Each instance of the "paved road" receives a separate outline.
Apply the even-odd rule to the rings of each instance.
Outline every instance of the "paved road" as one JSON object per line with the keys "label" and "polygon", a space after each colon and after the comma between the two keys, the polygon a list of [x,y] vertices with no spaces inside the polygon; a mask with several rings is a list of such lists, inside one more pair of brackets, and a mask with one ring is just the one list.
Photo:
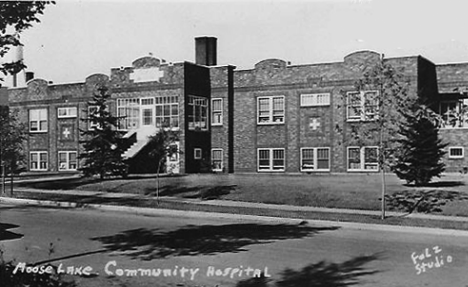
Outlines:
{"label": "paved road", "polygon": [[[275,222],[230,220],[215,218],[189,218],[169,216],[139,216],[125,213],[103,212],[86,209],[62,209],[0,205],[0,228],[8,228],[7,232],[0,230],[0,236],[9,239],[0,241],[6,259],[14,259],[18,262],[34,263],[60,259],[52,262],[56,267],[61,263],[64,270],[68,267],[89,271],[94,277],[72,276],[82,286],[235,286],[237,282],[250,278],[254,272],[250,268],[265,272],[265,268],[273,281],[282,280],[293,282],[291,286],[299,286],[296,278],[307,278],[310,283],[303,286],[336,286],[340,283],[359,282],[358,286],[468,286],[468,237],[440,235],[428,235],[390,231],[370,231],[319,225],[312,223],[301,225],[295,220],[288,224]],[[293,270],[287,278],[282,274],[286,267]],[[422,263],[430,264],[432,268],[426,267],[423,273]],[[328,282],[321,285],[316,282]],[[153,272],[149,277],[147,271]]]}

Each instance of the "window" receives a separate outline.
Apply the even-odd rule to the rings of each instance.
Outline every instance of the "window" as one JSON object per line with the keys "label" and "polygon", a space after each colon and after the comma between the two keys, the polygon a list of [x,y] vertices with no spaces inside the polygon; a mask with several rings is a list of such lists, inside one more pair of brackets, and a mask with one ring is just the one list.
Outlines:
{"label": "window", "polygon": [[178,96],[162,96],[155,98],[156,102],[156,111],[155,113],[156,127],[161,128],[168,128],[177,129],[179,126],[179,111]]}
{"label": "window", "polygon": [[96,106],[89,106],[88,109],[88,120],[89,118],[88,125],[88,129],[93,129],[97,128],[99,124],[96,122],[91,120],[91,115],[96,114],[98,111],[98,107]]}
{"label": "window", "polygon": [[154,98],[142,98],[141,101],[141,105],[154,105]]}
{"label": "window", "polygon": [[376,91],[363,91],[359,92],[347,92],[347,121],[370,121],[374,120],[378,118],[379,103],[378,92]]}
{"label": "window", "polygon": [[439,112],[442,117],[443,121],[442,126],[444,128],[468,128],[468,99],[464,99],[457,101],[448,101],[440,102],[439,108]]}
{"label": "window", "polygon": [[151,108],[143,108],[142,111],[142,125],[144,126],[153,125],[153,109]]}
{"label": "window", "polygon": [[123,130],[134,129],[139,128],[140,114],[140,103],[138,98],[127,98],[123,99],[117,99],[117,116],[120,118],[119,123],[119,129]]}
{"label": "window", "polygon": [[[170,96],[165,96],[142,98],[125,98],[117,100],[117,115],[122,118],[119,124],[119,129],[123,130],[134,129],[138,129],[140,126],[140,116],[142,125],[154,125],[159,128],[179,128],[179,112],[178,95],[172,95]],[[153,112],[154,114],[154,122],[153,122]]]}
{"label": "window", "polygon": [[188,124],[189,130],[208,130],[207,119],[207,99],[202,97],[192,96],[188,96]]}
{"label": "window", "polygon": [[449,147],[449,159],[460,159],[464,158],[464,147]]}
{"label": "window", "polygon": [[212,118],[211,116],[212,122],[212,126],[219,126],[223,124],[223,99],[219,98],[220,99],[212,99]]}
{"label": "window", "polygon": [[200,148],[194,148],[194,159],[198,160],[202,159],[202,149]]}
{"label": "window", "polygon": [[328,93],[319,93],[315,94],[301,94],[301,107],[318,106],[329,106],[330,104],[330,94]]}
{"label": "window", "polygon": [[58,152],[58,161],[59,171],[68,170],[76,170],[77,168],[77,152],[75,151],[60,151],[62,152]]}
{"label": "window", "polygon": [[77,117],[77,108],[75,107],[60,107],[59,109],[58,107],[57,114],[58,118],[72,118]]}
{"label": "window", "polygon": [[348,171],[378,171],[379,167],[378,166],[378,147],[348,147]]}
{"label": "window", "polygon": [[47,132],[47,120],[48,116],[47,109],[31,109],[30,111],[29,109],[29,114],[30,132]]}
{"label": "window", "polygon": [[285,111],[284,96],[274,96],[270,97],[258,97],[258,104],[257,108],[258,112],[258,124],[283,124],[285,117]]}
{"label": "window", "polygon": [[30,170],[33,171],[43,171],[47,170],[48,166],[48,157],[47,152],[30,152]]}
{"label": "window", "polygon": [[285,153],[284,149],[258,149],[258,171],[284,171],[285,167]]}
{"label": "window", "polygon": [[212,155],[211,159],[212,169],[214,171],[222,171],[223,169],[223,150],[221,149],[212,149]]}
{"label": "window", "polygon": [[330,171],[330,148],[301,148],[301,171]]}

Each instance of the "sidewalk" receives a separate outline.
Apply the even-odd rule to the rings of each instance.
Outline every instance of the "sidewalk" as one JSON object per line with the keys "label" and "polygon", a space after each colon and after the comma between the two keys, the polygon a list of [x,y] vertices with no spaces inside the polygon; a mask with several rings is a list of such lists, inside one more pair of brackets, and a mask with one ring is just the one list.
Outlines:
{"label": "sidewalk", "polygon": [[28,188],[15,188],[15,198],[7,197],[0,197],[0,202],[19,204],[29,204],[47,206],[56,206],[74,208],[102,208],[108,210],[111,205],[115,211],[119,206],[123,210],[127,207],[145,209],[171,210],[220,213],[249,215],[310,220],[323,220],[339,222],[351,222],[400,226],[406,226],[468,230],[468,217],[462,217],[420,214],[410,214],[386,211],[386,220],[381,220],[381,211],[311,207],[244,202],[221,200],[184,199],[173,197],[160,197],[158,201],[155,197],[143,196],[135,194],[69,190],[43,190]]}

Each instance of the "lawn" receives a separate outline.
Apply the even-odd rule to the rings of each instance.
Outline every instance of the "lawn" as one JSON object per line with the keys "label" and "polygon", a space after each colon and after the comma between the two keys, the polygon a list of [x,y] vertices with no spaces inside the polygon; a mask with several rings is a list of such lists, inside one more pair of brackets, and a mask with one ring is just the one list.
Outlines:
{"label": "lawn", "polygon": [[[380,210],[381,182],[380,174],[371,173],[369,174],[337,174],[303,175],[255,174],[235,174],[229,175],[207,174],[198,174],[169,177],[161,177],[160,182],[160,196],[209,199],[218,198],[228,200],[309,206],[371,210]],[[103,181],[86,179],[79,179],[29,184],[29,187],[52,189],[68,189],[151,195],[156,195],[156,177],[146,178],[112,179]],[[454,193],[468,196],[468,175],[458,174],[448,174],[436,180],[428,187],[418,188],[407,186],[393,174],[387,174],[386,179],[387,194],[404,191],[413,191],[418,190]],[[468,200],[459,200],[455,199],[443,206],[442,214],[468,216]]]}

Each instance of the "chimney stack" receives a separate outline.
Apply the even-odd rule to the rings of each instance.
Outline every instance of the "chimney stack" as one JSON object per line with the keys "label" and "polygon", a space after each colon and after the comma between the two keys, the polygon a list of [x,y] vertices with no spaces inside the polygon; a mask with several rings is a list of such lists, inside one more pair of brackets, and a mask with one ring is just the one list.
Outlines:
{"label": "chimney stack", "polygon": [[34,79],[34,72],[26,72],[25,77],[26,83],[31,80]]}
{"label": "chimney stack", "polygon": [[208,66],[213,66],[217,65],[217,37],[195,37],[196,45],[196,64]]}

